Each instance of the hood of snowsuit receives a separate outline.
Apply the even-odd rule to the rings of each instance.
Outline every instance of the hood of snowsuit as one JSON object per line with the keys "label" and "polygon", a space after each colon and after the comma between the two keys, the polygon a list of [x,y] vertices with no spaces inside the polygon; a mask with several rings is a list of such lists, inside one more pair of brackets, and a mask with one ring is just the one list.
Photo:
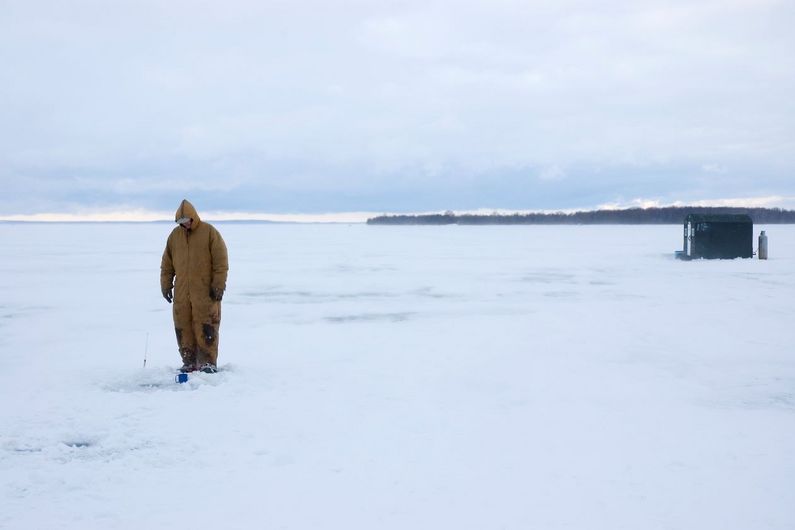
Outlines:
{"label": "hood of snowsuit", "polygon": [[199,215],[195,208],[189,201],[185,199],[180,204],[175,214],[175,222],[182,218],[189,218],[193,219],[192,229],[196,229],[201,222]]}

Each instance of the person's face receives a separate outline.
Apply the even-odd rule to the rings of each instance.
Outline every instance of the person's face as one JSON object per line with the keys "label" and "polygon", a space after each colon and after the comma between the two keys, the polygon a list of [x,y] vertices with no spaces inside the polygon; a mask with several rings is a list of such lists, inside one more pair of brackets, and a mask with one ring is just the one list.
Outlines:
{"label": "person's face", "polygon": [[181,225],[184,229],[189,230],[191,229],[193,220],[191,219],[186,222],[181,224],[180,227]]}

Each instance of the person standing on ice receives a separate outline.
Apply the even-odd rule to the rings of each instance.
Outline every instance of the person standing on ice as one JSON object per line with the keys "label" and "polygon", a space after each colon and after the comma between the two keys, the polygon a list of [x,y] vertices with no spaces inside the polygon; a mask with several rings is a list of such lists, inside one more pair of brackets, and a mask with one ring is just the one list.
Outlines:
{"label": "person standing on ice", "polygon": [[183,200],[176,212],[175,220],[179,225],[169,235],[161,262],[161,290],[164,298],[173,305],[173,317],[177,341],[183,365],[179,370],[184,373],[198,369],[207,373],[215,373],[217,369],[219,330],[221,315],[221,302],[226,286],[228,267],[228,257],[226,245],[219,232],[210,224],[202,221],[194,207],[189,201]]}

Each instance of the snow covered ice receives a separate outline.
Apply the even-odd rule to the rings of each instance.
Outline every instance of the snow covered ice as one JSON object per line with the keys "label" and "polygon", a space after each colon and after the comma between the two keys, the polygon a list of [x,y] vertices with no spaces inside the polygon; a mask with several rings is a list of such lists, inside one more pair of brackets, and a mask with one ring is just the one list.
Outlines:
{"label": "snow covered ice", "polygon": [[795,226],[763,226],[770,239],[770,260],[676,261],[672,253],[681,247],[681,226],[567,227],[379,227],[360,225],[219,224],[230,254],[229,284],[223,307],[218,374],[192,374],[187,384],[173,382],[179,362],[170,311],[159,290],[159,260],[170,224],[1,224],[0,397],[0,529],[266,528],[281,529],[790,529],[795,527]]}

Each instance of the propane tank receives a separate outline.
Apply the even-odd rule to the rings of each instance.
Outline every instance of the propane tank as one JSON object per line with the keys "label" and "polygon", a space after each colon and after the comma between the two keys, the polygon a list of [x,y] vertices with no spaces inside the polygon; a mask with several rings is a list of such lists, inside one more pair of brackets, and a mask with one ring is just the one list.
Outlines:
{"label": "propane tank", "polygon": [[768,259],[768,239],[766,235],[764,229],[760,234],[758,240],[758,257],[760,260],[764,260]]}

